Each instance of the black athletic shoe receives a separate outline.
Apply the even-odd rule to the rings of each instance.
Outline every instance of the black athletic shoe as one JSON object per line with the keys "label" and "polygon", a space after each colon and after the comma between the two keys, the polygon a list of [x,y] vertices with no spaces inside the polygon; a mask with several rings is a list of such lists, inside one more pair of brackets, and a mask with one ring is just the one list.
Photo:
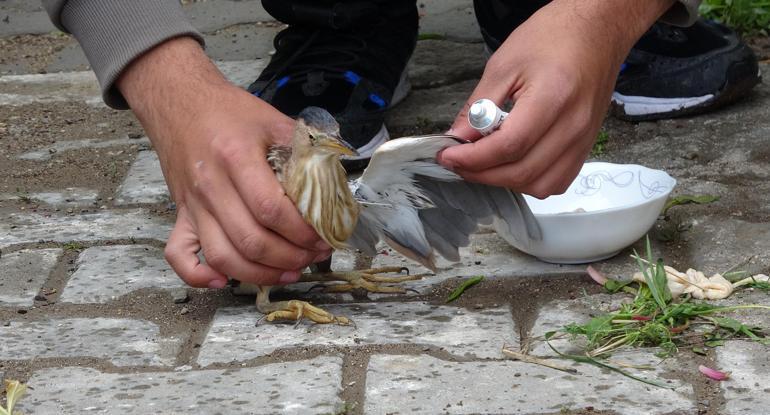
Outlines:
{"label": "black athletic shoe", "polygon": [[657,23],[640,39],[631,51],[621,70],[612,99],[612,114],[622,119],[633,121],[661,119],[706,112],[745,96],[760,80],[757,58],[749,47],[739,39],[735,32],[720,24],[700,19],[691,27],[683,28]]}
{"label": "black athletic shoe", "polygon": [[[760,80],[757,60],[751,49],[739,39],[736,33],[722,25],[700,19],[692,27],[683,28],[657,23],[637,42],[624,63],[612,98],[611,113],[619,118],[634,121],[659,119],[706,112],[745,96]],[[525,21],[542,6],[548,4],[548,0],[513,1],[497,0],[474,0],[474,7],[484,41],[490,53],[495,51],[517,26]]]}
{"label": "black athletic shoe", "polygon": [[390,137],[384,124],[384,111],[405,97],[409,88],[406,79],[406,65],[415,47],[417,35],[417,11],[414,1],[363,1],[329,4],[319,1],[305,2],[278,0],[262,0],[269,14],[291,25],[276,36],[274,43],[276,51],[269,64],[248,90],[289,116],[295,116],[307,106],[320,106],[333,114],[340,124],[342,137],[358,149],[359,157],[342,159],[345,169],[352,171],[365,167],[373,151]]}

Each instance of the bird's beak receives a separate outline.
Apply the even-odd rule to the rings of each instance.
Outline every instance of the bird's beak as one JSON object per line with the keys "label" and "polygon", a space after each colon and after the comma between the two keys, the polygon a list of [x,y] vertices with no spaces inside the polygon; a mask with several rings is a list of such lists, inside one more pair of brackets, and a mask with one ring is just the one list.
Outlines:
{"label": "bird's beak", "polygon": [[350,156],[357,156],[359,155],[356,149],[351,145],[344,140],[338,135],[334,135],[334,140],[328,140],[328,142],[324,143],[324,146],[337,153],[341,155]]}

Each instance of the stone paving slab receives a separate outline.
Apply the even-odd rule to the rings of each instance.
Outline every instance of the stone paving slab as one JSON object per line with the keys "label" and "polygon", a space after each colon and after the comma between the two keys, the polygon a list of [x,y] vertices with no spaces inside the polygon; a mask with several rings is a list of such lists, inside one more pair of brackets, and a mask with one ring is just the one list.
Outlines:
{"label": "stone paving slab", "polygon": [[338,395],[341,390],[342,358],[322,356],[311,360],[272,364],[251,368],[173,372],[153,372],[122,374],[101,372],[93,369],[71,367],[42,370],[34,373],[28,384],[34,388],[18,407],[20,412],[40,414],[69,414],[94,413],[115,415],[120,414],[300,414],[336,414],[343,404]]}
{"label": "stone paving slab", "polygon": [[0,258],[0,300],[0,306],[32,306],[35,298],[55,266],[63,250],[58,248],[51,249],[24,250],[3,254]]}
{"label": "stone paving slab", "polygon": [[0,220],[0,249],[14,244],[33,243],[41,241],[65,242],[74,241],[91,241],[134,238],[156,239],[164,242],[171,230],[172,225],[170,221],[150,215],[148,211],[141,209],[129,209],[131,210],[106,211],[73,215],[54,214],[46,215],[36,213],[10,214]]}
{"label": "stone paving slab", "polygon": [[55,29],[48,16],[45,12],[40,2],[31,2],[27,0],[4,0],[0,5],[0,36],[7,36],[30,33],[35,34],[47,33]]}
{"label": "stone paving slab", "polygon": [[349,346],[379,344],[411,344],[436,346],[459,356],[482,358],[495,358],[500,356],[500,348],[505,343],[514,343],[514,330],[511,313],[506,307],[473,311],[447,306],[434,306],[419,302],[398,303],[367,303],[325,306],[326,310],[336,315],[346,316],[354,321],[355,326],[317,325],[310,323],[297,329],[292,329],[291,325],[265,323],[255,327],[255,323],[262,315],[253,307],[227,308],[218,310],[208,334],[199,353],[198,362],[201,366],[234,361],[243,361],[265,355],[282,348],[318,346]]}
{"label": "stone paving slab", "polygon": [[[417,42],[416,48],[408,67],[410,80],[412,87],[417,89],[434,88],[472,79],[479,79],[487,62],[483,43],[464,43],[442,40],[426,39]],[[459,48],[467,54],[467,58],[458,59],[456,52]]]}
{"label": "stone paving slab", "polygon": [[117,192],[115,200],[116,205],[169,202],[170,198],[168,189],[162,174],[161,168],[157,153],[153,151],[140,151]]}
{"label": "stone paving slab", "polygon": [[145,321],[126,319],[102,318],[66,318],[40,321],[11,321],[9,326],[0,326],[0,336],[3,340],[2,360],[19,360],[43,358],[84,358],[89,357],[106,359],[116,366],[168,366],[173,364],[182,344],[187,339],[178,337],[162,337],[156,324]]}
{"label": "stone paving slab", "polygon": [[60,302],[79,303],[104,303],[143,288],[152,288],[173,289],[186,287],[183,281],[177,276],[164,259],[162,249],[146,245],[116,245],[94,247],[88,248],[81,253],[77,261],[77,269],[67,283],[59,300]]}
{"label": "stone paving slab", "polygon": [[731,372],[729,380],[719,383],[727,401],[723,413],[727,415],[748,414],[765,414],[770,406],[770,358],[767,347],[756,342],[742,341],[729,341],[722,347],[717,348],[717,365],[716,369]]}
{"label": "stone paving slab", "polygon": [[[206,45],[206,53],[211,59],[224,61],[233,60],[268,59],[270,53],[274,51],[274,38],[279,31],[286,26],[277,24],[263,25],[251,23],[245,23],[226,27],[216,31],[203,34]],[[258,73],[252,73],[252,81],[257,78]]]}
{"label": "stone paving slab", "polygon": [[113,147],[139,145],[146,146],[150,144],[148,137],[135,138],[125,137],[105,140],[99,139],[66,140],[60,141],[55,141],[52,145],[20,154],[17,158],[25,160],[40,161],[45,161],[49,160],[56,154],[64,152],[85,149],[93,149]]}
{"label": "stone paving slab", "polygon": [[[0,76],[0,105],[15,106],[36,103],[81,102],[98,107],[106,107],[102,101],[98,84],[95,75],[90,71],[76,71],[59,73],[12,75]],[[220,61],[215,63],[226,77],[237,86],[244,87],[249,85],[267,64],[267,59],[255,59],[257,60],[234,61]]]}
{"label": "stone paving slab", "polygon": [[734,218],[726,218],[722,216],[711,215],[709,216],[693,218],[692,226],[683,237],[688,241],[693,241],[689,245],[691,263],[687,266],[699,270],[709,275],[719,272],[724,272],[743,263],[751,257],[754,263],[770,265],[770,223],[760,223],[750,222]]}
{"label": "stone paving slab", "polygon": [[367,375],[365,413],[416,414],[468,414],[557,413],[561,411],[586,409],[614,411],[626,415],[666,414],[675,411],[695,411],[692,387],[682,386],[673,391],[645,385],[590,366],[580,366],[580,375],[573,375],[540,366],[510,361],[472,362],[449,362],[429,356],[375,355],[370,360]]}
{"label": "stone paving slab", "polygon": [[431,130],[436,131],[449,127],[477,84],[477,80],[469,80],[455,84],[429,89],[419,89],[411,91],[407,98],[386,114],[386,124],[389,129],[400,135],[412,134]]}
{"label": "stone paving slab", "polygon": [[420,32],[424,34],[434,34],[441,35],[453,40],[476,41],[481,42],[481,36],[474,12],[472,2],[467,0],[423,0],[418,2],[420,17]]}
{"label": "stone paving slab", "polygon": [[61,191],[51,191],[9,194],[0,194],[0,201],[19,200],[27,198],[32,201],[45,203],[52,206],[65,207],[87,206],[92,205],[96,202],[98,195],[98,191],[92,189],[78,188],[71,188],[66,188]]}

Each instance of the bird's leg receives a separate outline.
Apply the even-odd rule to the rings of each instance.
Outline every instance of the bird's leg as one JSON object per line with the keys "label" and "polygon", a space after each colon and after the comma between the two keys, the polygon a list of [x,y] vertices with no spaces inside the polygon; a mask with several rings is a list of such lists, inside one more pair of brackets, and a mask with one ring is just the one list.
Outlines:
{"label": "bird's leg", "polygon": [[270,286],[258,286],[256,302],[257,309],[265,315],[264,319],[270,322],[277,320],[296,320],[298,325],[304,317],[316,323],[323,324],[335,323],[342,325],[350,325],[351,321],[347,317],[336,316],[320,308],[314,306],[307,302],[298,300],[293,300],[274,302],[269,301]]}
{"label": "bird's leg", "polygon": [[[344,283],[324,286],[324,292],[346,292],[357,288],[361,288],[369,292],[382,293],[406,293],[406,289],[400,286],[382,285],[383,284],[395,284],[413,280],[418,280],[430,274],[425,274],[409,275],[408,269],[404,267],[387,267],[341,272],[332,271],[323,264],[317,264],[314,270],[311,266],[311,273],[301,275],[301,281],[306,282],[328,282],[343,281]],[[400,273],[405,271],[407,275],[389,276],[382,276],[376,274],[395,273]]]}

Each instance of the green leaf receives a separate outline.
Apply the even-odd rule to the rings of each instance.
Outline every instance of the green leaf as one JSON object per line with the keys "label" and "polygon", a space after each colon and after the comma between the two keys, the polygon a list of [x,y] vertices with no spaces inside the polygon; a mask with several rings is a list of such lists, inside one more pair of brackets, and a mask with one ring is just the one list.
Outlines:
{"label": "green leaf", "polygon": [[693,203],[698,204],[707,204],[719,200],[719,196],[711,195],[705,194],[707,195],[681,195],[670,198],[664,206],[662,214],[665,215],[670,208],[674,206]]}
{"label": "green leaf", "polygon": [[707,355],[707,351],[704,349],[700,347],[694,346],[696,347],[692,347],[692,351],[697,354],[702,355]]}
{"label": "green leaf", "polygon": [[443,40],[447,37],[446,36],[436,33],[420,33],[417,40]]}
{"label": "green leaf", "polygon": [[725,342],[723,339],[715,339],[713,340],[708,340],[704,342],[704,345],[712,348],[722,346],[726,343]]}
{"label": "green leaf", "polygon": [[596,140],[593,146],[591,153],[591,157],[596,157],[600,156],[604,154],[606,145],[609,139],[607,132],[601,129],[597,135]]}
{"label": "green leaf", "polygon": [[624,282],[608,279],[603,286],[608,293],[615,293],[621,290],[625,287],[634,282],[633,280],[629,280]]}
{"label": "green leaf", "polygon": [[710,319],[719,326],[734,331],[732,332],[738,333],[744,325],[737,320],[731,318],[721,317],[711,317]]}
{"label": "green leaf", "polygon": [[451,293],[446,299],[446,303],[452,302],[458,298],[463,294],[465,290],[481,282],[485,278],[482,276],[476,276],[466,280]]}

